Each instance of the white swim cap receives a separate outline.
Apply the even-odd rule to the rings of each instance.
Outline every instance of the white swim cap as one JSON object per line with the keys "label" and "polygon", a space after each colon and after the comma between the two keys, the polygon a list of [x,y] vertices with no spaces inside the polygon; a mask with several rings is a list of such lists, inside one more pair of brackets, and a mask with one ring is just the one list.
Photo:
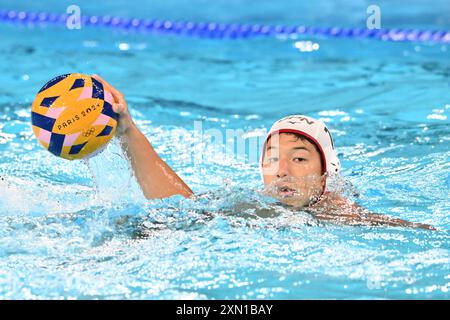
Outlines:
{"label": "white swim cap", "polygon": [[327,176],[339,172],[340,168],[340,163],[335,150],[333,140],[330,132],[326,126],[322,121],[302,115],[293,115],[281,119],[274,123],[267,135],[263,148],[260,164],[260,168],[262,169],[262,162],[264,155],[265,147],[268,140],[273,134],[282,133],[294,133],[305,137],[312,141],[316,146],[321,156],[323,165],[323,173]]}

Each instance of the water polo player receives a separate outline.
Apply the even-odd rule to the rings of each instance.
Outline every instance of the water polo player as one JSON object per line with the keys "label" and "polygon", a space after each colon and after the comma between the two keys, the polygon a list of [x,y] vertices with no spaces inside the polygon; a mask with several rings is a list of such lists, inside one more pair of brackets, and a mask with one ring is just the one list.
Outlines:
{"label": "water polo player", "polygon": [[[395,219],[382,215],[372,213],[335,193],[328,190],[327,178],[340,171],[340,163],[335,151],[333,141],[330,132],[323,122],[312,118],[300,115],[293,115],[275,122],[268,134],[265,142],[261,160],[261,171],[266,193],[291,208],[300,208],[309,212],[319,219],[350,224],[384,225],[417,227],[433,229],[430,225],[409,222],[399,219]],[[133,122],[123,95],[117,90],[97,75],[92,75],[112,92],[114,100],[113,110],[120,115],[117,132],[120,138],[121,144],[130,161],[137,180],[147,199],[164,198],[176,195],[187,197],[193,196],[193,192],[186,184],[157,154],[146,137]]]}

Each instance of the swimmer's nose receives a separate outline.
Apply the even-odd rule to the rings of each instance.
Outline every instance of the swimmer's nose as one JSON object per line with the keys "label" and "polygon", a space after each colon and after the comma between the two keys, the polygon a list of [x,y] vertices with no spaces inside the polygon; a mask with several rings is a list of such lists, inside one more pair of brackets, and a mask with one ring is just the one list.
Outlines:
{"label": "swimmer's nose", "polygon": [[289,172],[289,170],[288,166],[287,161],[281,160],[276,164],[278,165],[277,176],[278,178],[282,178],[288,176]]}

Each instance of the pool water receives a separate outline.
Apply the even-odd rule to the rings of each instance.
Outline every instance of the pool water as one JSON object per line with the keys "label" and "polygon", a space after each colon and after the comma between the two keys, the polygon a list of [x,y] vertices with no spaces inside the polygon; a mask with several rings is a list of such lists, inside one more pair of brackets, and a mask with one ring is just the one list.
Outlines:
{"label": "pool water", "polygon": [[[450,298],[450,121],[450,46],[437,43],[384,42],[373,40],[274,37],[214,40],[86,27],[75,31],[56,26],[26,26],[4,23],[0,25],[0,177],[0,299],[446,299]],[[42,85],[54,76],[71,72],[98,73],[123,92],[136,122],[160,154],[199,196],[195,201],[175,197],[147,202],[141,192],[115,139],[104,152],[87,162],[61,160],[43,149],[34,137],[30,125],[31,102]],[[282,116],[301,113],[324,120],[332,131],[343,169],[336,188],[371,211],[435,226],[439,231],[385,227],[359,227],[324,223],[301,211],[295,213],[262,196],[256,151],[268,127]],[[155,2],[139,8],[125,7],[125,1],[81,5],[82,14],[203,21],[269,23],[364,27],[368,1],[342,2],[332,5],[317,0],[314,5],[261,1],[257,4],[240,1],[196,1],[186,5],[181,1]],[[450,30],[447,1],[437,1],[434,7],[409,1],[402,6],[380,1],[386,27],[397,27]],[[0,9],[58,12],[63,13],[70,2],[61,1],[27,4],[4,0]],[[242,130],[246,148],[244,153],[228,156],[234,141],[226,138],[226,130]],[[225,138],[213,144],[207,135],[217,129]],[[300,51],[308,40],[318,49]],[[263,218],[258,212],[271,212]]]}

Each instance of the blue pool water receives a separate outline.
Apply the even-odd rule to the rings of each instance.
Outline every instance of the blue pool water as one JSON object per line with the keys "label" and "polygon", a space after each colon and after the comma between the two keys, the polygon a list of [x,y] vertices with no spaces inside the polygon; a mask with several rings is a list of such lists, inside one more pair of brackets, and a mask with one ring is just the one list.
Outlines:
{"label": "blue pool water", "polygon": [[[371,40],[272,37],[234,40],[213,40],[95,28],[71,30],[56,26],[27,26],[6,23],[0,24],[0,275],[0,299],[308,299],[312,298],[387,299],[450,299],[450,121],[450,46],[437,43],[402,43]],[[178,198],[145,201],[115,140],[105,152],[86,162],[61,160],[42,149],[34,137],[30,125],[30,105],[41,86],[53,76],[73,72],[98,73],[124,93],[136,122],[165,160],[200,197],[195,201]],[[303,212],[293,213],[262,196],[258,167],[249,148],[242,154],[226,158],[229,140],[213,145],[197,131],[200,124],[205,135],[218,128],[225,136],[226,130],[242,130],[247,144],[257,146],[268,127],[277,119],[293,113],[301,113],[323,119],[332,130],[342,164],[342,177],[336,188],[372,211],[437,227],[437,232],[403,228],[339,226],[318,221]],[[311,4],[267,1],[190,1],[188,5],[180,1],[152,1],[146,6],[132,7],[122,1],[81,4],[82,14],[201,21],[357,27],[365,27],[367,1],[315,2]],[[432,7],[423,2],[399,1],[394,5],[381,0],[382,27],[450,30],[449,1],[436,1]],[[69,1],[21,2],[1,0],[0,8],[64,13]],[[318,50],[300,51],[306,40],[318,44]],[[255,213],[266,210],[268,218]]]}

